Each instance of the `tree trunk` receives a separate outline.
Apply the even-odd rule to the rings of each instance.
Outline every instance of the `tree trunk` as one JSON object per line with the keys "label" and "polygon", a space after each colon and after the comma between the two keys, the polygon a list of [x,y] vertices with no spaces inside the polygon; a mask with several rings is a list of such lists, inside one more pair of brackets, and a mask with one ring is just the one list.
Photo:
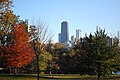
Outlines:
{"label": "tree trunk", "polygon": [[98,72],[98,80],[100,80],[100,74]]}
{"label": "tree trunk", "polygon": [[14,68],[14,73],[16,76],[17,72],[17,68]]}
{"label": "tree trunk", "polygon": [[98,80],[100,80],[100,74],[101,76],[100,71],[100,63],[98,63],[98,67],[97,70],[98,68],[97,72],[98,70],[98,74],[97,77],[98,75]]}
{"label": "tree trunk", "polygon": [[11,67],[10,65],[9,68],[9,74],[12,74]]}
{"label": "tree trunk", "polygon": [[37,61],[37,80],[39,80],[39,55],[36,55]]}

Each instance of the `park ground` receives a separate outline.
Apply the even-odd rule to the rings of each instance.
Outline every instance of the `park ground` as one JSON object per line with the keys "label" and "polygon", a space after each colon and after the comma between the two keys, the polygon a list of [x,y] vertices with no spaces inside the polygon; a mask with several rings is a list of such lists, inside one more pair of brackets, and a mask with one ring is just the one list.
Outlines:
{"label": "park ground", "polygon": [[[86,75],[87,76],[81,76],[78,74],[67,74],[65,75],[49,75],[51,76],[47,75],[42,75],[40,76],[40,80],[96,80],[98,79],[94,76],[90,76]],[[36,75],[34,74],[25,74],[15,75],[11,75],[7,74],[9,75],[5,74],[1,74],[0,76],[0,80],[36,80]],[[110,75],[112,76],[105,78],[100,79],[102,80],[120,80],[120,75]]]}

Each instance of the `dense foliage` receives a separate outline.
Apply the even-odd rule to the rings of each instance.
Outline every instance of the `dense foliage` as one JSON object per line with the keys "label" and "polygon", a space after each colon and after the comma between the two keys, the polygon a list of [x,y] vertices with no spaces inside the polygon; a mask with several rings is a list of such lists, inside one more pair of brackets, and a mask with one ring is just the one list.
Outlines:
{"label": "dense foliage", "polygon": [[11,9],[12,3],[12,1],[4,0],[2,0],[0,3],[0,8],[1,6],[0,11],[0,63],[1,67],[7,67],[9,66],[18,68],[19,66],[19,68],[25,66],[33,59],[34,55],[34,50],[33,52],[32,48],[29,43],[29,36],[27,32],[26,32],[24,28],[26,27],[20,23],[18,18],[13,12]]}
{"label": "dense foliage", "polygon": [[95,32],[95,35],[91,35],[90,33],[89,37],[86,36],[83,40],[76,45],[71,54],[73,54],[72,58],[74,59],[75,70],[80,74],[85,75],[85,74],[92,75],[97,75],[99,79],[101,75],[102,76],[106,76],[110,74],[112,74],[112,72],[116,70],[117,64],[116,59],[115,59],[118,54],[117,48],[118,46],[117,47],[117,42],[111,45],[107,44],[109,43],[108,41],[109,37],[105,34],[105,30],[102,30],[100,29]]}

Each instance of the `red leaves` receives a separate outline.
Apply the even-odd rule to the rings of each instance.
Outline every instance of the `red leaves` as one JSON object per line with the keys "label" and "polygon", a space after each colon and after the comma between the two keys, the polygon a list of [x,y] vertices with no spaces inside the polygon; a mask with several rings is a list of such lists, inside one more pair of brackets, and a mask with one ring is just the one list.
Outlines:
{"label": "red leaves", "polygon": [[15,25],[14,30],[13,28],[14,44],[13,45],[7,46],[6,51],[7,54],[4,53],[4,56],[7,60],[7,65],[15,67],[21,67],[26,66],[30,61],[31,63],[31,61],[34,57],[35,55],[33,50],[28,41],[29,41],[29,37],[27,32],[25,32],[24,27],[22,24],[20,25]]}
{"label": "red leaves", "polygon": [[8,0],[0,0],[0,2],[8,2]]}

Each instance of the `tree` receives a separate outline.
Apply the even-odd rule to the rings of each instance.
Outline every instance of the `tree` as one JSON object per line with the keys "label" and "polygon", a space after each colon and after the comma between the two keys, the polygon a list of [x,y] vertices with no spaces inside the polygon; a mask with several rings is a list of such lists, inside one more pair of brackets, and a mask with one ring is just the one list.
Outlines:
{"label": "tree", "polygon": [[[97,29],[97,32],[96,30],[95,35],[91,35],[90,33],[89,37],[86,36],[82,42],[82,46],[81,47],[77,47],[73,48],[75,49],[75,54],[78,54],[78,58],[76,58],[79,66],[80,74],[96,75],[98,76],[98,80],[99,80],[101,76],[106,76],[112,73],[112,71],[114,71],[116,67],[115,65],[117,65],[116,62],[116,60],[115,59],[118,53],[117,50],[117,44],[111,45],[112,46],[108,45],[108,37],[106,33],[105,35],[105,30]],[[77,45],[80,46],[80,45],[81,44]]]}
{"label": "tree", "polygon": [[114,70],[115,73],[120,70],[120,47],[118,45],[118,53],[116,57],[116,61],[117,65],[115,72]]}
{"label": "tree", "polygon": [[[18,67],[22,67],[28,64],[32,59],[34,55],[34,50],[33,52],[31,45],[30,47],[28,40],[29,42],[29,38],[28,35],[25,31],[25,26],[21,25],[17,25],[19,24],[19,19],[17,18],[20,18],[16,16],[11,9],[12,5],[12,1],[10,0],[0,0],[0,54],[1,52],[0,57],[0,61],[1,65],[6,66],[10,66],[18,68]],[[21,35],[22,34],[24,35]],[[27,50],[29,51],[26,51]]]}
{"label": "tree", "polygon": [[48,61],[50,61],[52,57],[52,55],[45,51],[44,53],[40,54],[40,58],[39,62],[40,68],[41,73],[44,73],[46,70],[49,64],[48,65]]}
{"label": "tree", "polygon": [[[13,44],[13,35],[12,37],[13,33],[12,30],[14,26],[15,25],[17,20],[17,16],[15,15],[11,9],[12,5],[12,1],[6,0],[0,0],[0,53],[4,53],[1,51],[6,50],[6,46],[12,44]],[[3,63],[6,63],[6,59],[2,58],[0,58],[0,66],[4,66],[4,68],[6,64]]]}
{"label": "tree", "polygon": [[7,44],[11,44],[12,42],[12,29],[14,26],[17,20],[17,18],[15,14],[14,16],[12,9],[11,11],[12,1],[6,0],[0,0],[0,8],[1,6],[0,11],[0,45],[2,46],[6,46]]}
{"label": "tree", "polygon": [[40,72],[39,65],[39,60],[40,54],[44,54],[42,53],[45,49],[45,43],[51,40],[52,36],[49,32],[47,35],[47,29],[49,28],[44,26],[46,25],[40,22],[37,22],[37,25],[35,26],[31,26],[30,29],[32,31],[29,32],[31,36],[30,35],[31,39],[31,44],[32,44],[35,51],[36,56],[36,60],[37,74],[37,80],[39,80],[39,70]]}
{"label": "tree", "polygon": [[93,59],[88,56],[92,56],[91,57],[94,55],[92,51],[94,51],[92,46],[93,42],[93,39],[91,38],[93,38],[91,34],[90,33],[89,37],[86,36],[85,38],[81,39],[76,43],[74,48],[72,49],[70,54],[71,60],[71,68],[73,69],[72,72],[73,73],[78,73],[82,75],[89,74],[89,73],[93,74],[92,70],[94,69],[89,68],[91,67],[88,67],[92,65],[90,64],[92,60]]}
{"label": "tree", "polygon": [[[72,48],[69,54],[71,60],[69,65],[71,65],[71,71],[69,72],[74,73],[85,74],[84,71],[85,73],[85,69],[82,68],[84,67],[80,65],[84,65],[84,61],[83,58],[85,54],[85,49],[84,51],[85,47],[84,46],[86,41],[82,42],[82,37],[79,41],[78,39],[78,42],[75,44],[73,50]],[[86,39],[85,37],[84,40]]]}
{"label": "tree", "polygon": [[[17,53],[17,57],[13,57],[16,59],[12,59],[11,62],[10,60],[8,64],[12,65],[10,66],[21,67],[27,65],[30,61],[31,63],[32,58],[33,60],[34,54],[34,50],[33,52],[32,48],[29,43],[29,37],[28,33],[25,32],[24,27],[21,23],[20,25],[16,25],[13,31],[14,31],[14,44],[11,46],[10,47],[14,50],[12,52],[16,51],[14,52],[16,53],[17,51],[18,55]],[[12,55],[14,55],[13,53]]]}
{"label": "tree", "polygon": [[53,43],[53,47],[52,50],[53,48],[52,53],[53,58],[52,61],[52,66],[53,64],[52,71],[54,73],[58,73],[56,72],[61,73],[69,73],[70,66],[69,68],[70,64],[69,66],[70,62],[69,64],[70,60],[70,58],[68,54],[69,52],[66,48],[65,44],[59,43],[55,43],[54,45]]}
{"label": "tree", "polygon": [[96,55],[95,53],[96,58],[95,61],[96,59],[95,63],[96,67],[95,65],[97,74],[98,77],[98,80],[99,80],[100,76],[105,76],[111,74],[115,67],[116,66],[112,66],[116,64],[115,58],[118,53],[117,50],[117,44],[114,44],[110,46],[109,44],[108,46],[108,38],[106,33],[105,35],[105,30],[102,30],[100,29],[96,31],[94,39],[94,43],[95,49],[94,48]]}
{"label": "tree", "polygon": [[20,25],[18,24],[14,26],[13,34],[14,32],[13,37],[13,41],[14,39],[13,44],[3,47],[3,48],[2,52],[1,57],[7,60],[6,65],[7,63],[7,66],[15,67],[16,68],[20,68],[25,66],[29,64],[27,63],[30,63],[33,59],[35,55],[33,50],[28,41],[29,41],[29,38],[28,33],[25,32],[24,27],[21,23]]}
{"label": "tree", "polygon": [[47,53],[48,51],[52,56],[53,57],[49,60],[48,64],[49,66],[48,67],[49,75],[58,73],[60,68],[59,61],[59,59],[62,54],[62,52],[65,48],[65,44],[59,43],[57,43],[53,44],[50,40],[46,46]]}

